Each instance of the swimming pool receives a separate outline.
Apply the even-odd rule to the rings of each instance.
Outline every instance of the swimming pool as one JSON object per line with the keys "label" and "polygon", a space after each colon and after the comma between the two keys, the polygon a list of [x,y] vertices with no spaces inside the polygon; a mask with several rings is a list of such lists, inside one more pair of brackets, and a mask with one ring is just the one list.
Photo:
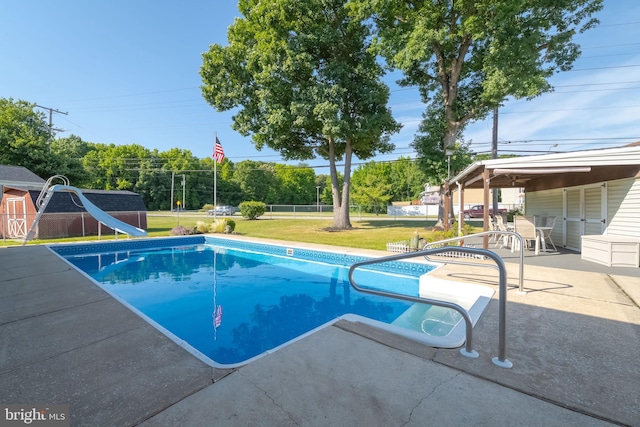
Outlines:
{"label": "swimming pool", "polygon": [[[348,265],[366,259],[362,256],[326,252],[280,245],[268,245],[236,240],[195,236],[189,238],[155,239],[76,245],[58,245],[49,247],[87,275],[105,290],[131,308],[188,350],[215,366],[236,366],[252,360],[341,317],[364,319],[368,322],[397,325],[399,329],[421,333],[436,338],[449,336],[460,322],[460,314],[450,310],[359,293],[350,286],[347,277]],[[394,262],[358,272],[357,280],[374,288],[417,296],[421,291],[420,278],[435,267],[425,264]]]}

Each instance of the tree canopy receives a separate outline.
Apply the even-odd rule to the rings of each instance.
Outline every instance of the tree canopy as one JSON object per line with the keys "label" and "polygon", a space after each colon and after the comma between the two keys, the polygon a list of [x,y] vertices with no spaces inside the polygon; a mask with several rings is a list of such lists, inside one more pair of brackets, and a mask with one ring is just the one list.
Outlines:
{"label": "tree canopy", "polygon": [[[148,210],[171,209],[179,199],[182,206],[192,211],[213,203],[213,184],[214,160],[209,157],[199,160],[187,149],[173,148],[162,152],[135,144],[109,144],[88,142],[75,135],[59,138],[50,138],[44,115],[34,109],[35,105],[24,101],[0,99],[0,164],[24,166],[44,179],[56,174],[67,175],[72,185],[82,188],[133,191],[141,195]],[[331,177],[327,175],[316,175],[314,169],[305,164],[289,165],[248,160],[236,163],[226,158],[217,168],[217,194],[219,204],[236,206],[245,201],[253,200],[271,204],[315,205],[318,201],[327,205],[332,205]],[[385,183],[395,189],[404,189],[392,192],[392,200],[401,200],[408,195],[405,181],[412,173],[402,172],[395,175],[386,173]],[[397,163],[385,164],[385,170],[416,168],[415,162],[400,158]],[[343,183],[343,175],[337,171],[338,185]],[[370,199],[358,199],[357,202],[369,204]],[[372,208],[363,205],[364,210]]]}
{"label": "tree canopy", "polygon": [[[394,147],[389,142],[390,135],[400,129],[386,106],[389,95],[388,87],[381,81],[383,70],[370,48],[370,34],[366,25],[348,15],[344,0],[240,0],[239,9],[244,18],[237,18],[228,31],[229,46],[212,45],[204,55],[201,69],[203,97],[219,111],[239,108],[232,127],[244,135],[250,135],[258,149],[267,146],[280,152],[284,159],[308,160],[318,156],[329,160],[334,210],[334,228],[349,228],[349,193],[352,156],[367,160],[379,152],[390,152]],[[340,188],[336,161],[344,161],[344,182]]]}
{"label": "tree canopy", "polygon": [[425,103],[439,106],[426,111],[424,120],[434,122],[443,120],[442,149],[454,147],[458,135],[467,123],[484,117],[508,97],[529,98],[537,96],[552,89],[548,79],[556,72],[569,70],[580,54],[579,46],[572,40],[575,34],[593,27],[598,21],[591,16],[602,8],[602,0],[443,0],[439,1],[373,0],[352,0],[349,7],[357,17],[370,20],[376,28],[376,46],[390,67],[401,69],[405,75],[399,84],[417,86]]}
{"label": "tree canopy", "polygon": [[[404,77],[398,82],[402,86],[417,86],[423,101],[427,106],[420,129],[413,144],[431,178],[442,174],[429,173],[445,164],[448,157],[456,162],[465,160],[466,153],[456,153],[457,148],[467,146],[460,139],[465,126],[471,122],[485,117],[488,113],[501,105],[507,97],[532,98],[553,89],[548,80],[554,73],[568,70],[581,53],[579,47],[573,40],[575,33],[586,31],[598,23],[592,16],[601,9],[603,0],[410,0],[351,0],[347,6],[355,17],[368,20],[375,29],[375,48],[385,59],[389,67],[401,70]],[[438,226],[443,224],[443,211],[441,202]],[[454,156],[445,155],[450,150]]]}
{"label": "tree canopy", "polygon": [[22,100],[16,101],[12,99],[0,98],[0,148],[0,164],[17,165],[23,166],[40,176],[50,176],[56,174],[63,162],[61,157],[52,152],[50,144],[50,136],[49,129],[42,112],[34,111],[35,105]]}

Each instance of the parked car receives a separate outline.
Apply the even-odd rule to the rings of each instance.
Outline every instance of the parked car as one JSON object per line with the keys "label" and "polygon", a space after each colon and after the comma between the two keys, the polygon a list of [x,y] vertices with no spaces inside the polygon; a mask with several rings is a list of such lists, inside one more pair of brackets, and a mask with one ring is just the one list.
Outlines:
{"label": "parked car", "polygon": [[228,216],[233,215],[234,211],[233,207],[227,206],[219,206],[212,209],[208,211],[208,216],[220,215],[225,216],[230,215]]}
{"label": "parked car", "polygon": [[[478,218],[484,218],[484,205],[475,205],[468,209],[463,211],[465,219]],[[498,214],[506,214],[508,209],[499,208],[498,210]],[[491,207],[489,210],[489,215],[493,215],[493,210]]]}

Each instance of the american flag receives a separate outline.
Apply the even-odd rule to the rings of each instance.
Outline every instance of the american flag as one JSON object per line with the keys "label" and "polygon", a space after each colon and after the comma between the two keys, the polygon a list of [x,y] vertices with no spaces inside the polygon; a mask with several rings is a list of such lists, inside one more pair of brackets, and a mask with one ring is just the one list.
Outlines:
{"label": "american flag", "polygon": [[214,148],[212,157],[220,164],[221,164],[225,156],[224,153],[222,146],[219,141],[217,137],[216,136],[215,141]]}
{"label": "american flag", "polygon": [[214,327],[217,328],[221,325],[222,319],[222,315],[223,313],[221,304],[216,307],[214,318]]}

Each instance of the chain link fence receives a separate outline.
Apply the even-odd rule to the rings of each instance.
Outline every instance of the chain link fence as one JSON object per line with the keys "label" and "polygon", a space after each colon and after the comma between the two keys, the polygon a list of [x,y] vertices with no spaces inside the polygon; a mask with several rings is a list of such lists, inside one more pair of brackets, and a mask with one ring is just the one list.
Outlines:
{"label": "chain link fence", "polygon": [[[48,239],[72,237],[84,237],[115,233],[114,230],[100,223],[87,212],[77,212],[75,213],[46,213],[42,215],[37,225],[34,238],[41,239]],[[6,214],[0,214],[0,235],[5,246],[8,240],[23,241],[35,219],[35,214],[16,215]],[[143,229],[147,229],[147,211],[123,211],[121,212],[109,212],[110,215],[122,221]]]}

